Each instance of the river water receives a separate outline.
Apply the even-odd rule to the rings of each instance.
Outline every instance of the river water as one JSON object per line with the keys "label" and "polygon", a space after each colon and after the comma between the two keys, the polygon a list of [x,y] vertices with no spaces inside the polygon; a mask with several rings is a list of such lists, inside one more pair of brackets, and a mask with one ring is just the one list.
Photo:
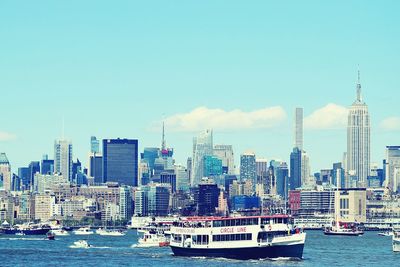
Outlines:
{"label": "river water", "polygon": [[[321,231],[308,231],[303,260],[299,261],[279,260],[264,260],[244,261],[221,259],[195,258],[189,258],[173,257],[170,248],[132,248],[137,241],[137,236],[135,231],[130,230],[126,236],[120,237],[111,237],[95,235],[87,236],[75,236],[57,237],[55,241],[46,240],[42,237],[32,236],[22,236],[0,235],[0,266],[135,266],[160,266],[164,267],[177,266],[210,267],[215,266],[346,266],[400,266],[400,253],[393,253],[391,246],[391,237],[379,237],[376,232],[366,232],[364,236],[356,237],[324,236]],[[74,241],[85,238],[94,247],[87,249],[70,248]]]}

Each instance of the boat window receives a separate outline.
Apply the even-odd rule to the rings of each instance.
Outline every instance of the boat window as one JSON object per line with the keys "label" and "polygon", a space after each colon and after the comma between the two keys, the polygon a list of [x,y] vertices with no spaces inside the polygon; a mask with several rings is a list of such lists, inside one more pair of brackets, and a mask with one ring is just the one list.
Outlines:
{"label": "boat window", "polygon": [[237,241],[252,240],[252,234],[250,233],[246,234],[235,234],[221,235],[217,235],[213,236],[213,240],[214,242],[225,241]]}
{"label": "boat window", "polygon": [[261,224],[270,224],[270,218],[261,218]]}
{"label": "boat window", "polygon": [[213,221],[213,227],[221,227],[222,225],[222,221]]}

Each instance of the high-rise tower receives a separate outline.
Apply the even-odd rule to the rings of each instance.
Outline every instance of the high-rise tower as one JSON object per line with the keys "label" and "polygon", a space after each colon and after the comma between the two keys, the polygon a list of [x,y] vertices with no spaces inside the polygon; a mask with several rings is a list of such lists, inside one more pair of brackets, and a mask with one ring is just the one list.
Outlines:
{"label": "high-rise tower", "polygon": [[295,147],[299,148],[301,151],[303,148],[303,108],[301,108],[297,107],[295,110]]}
{"label": "high-rise tower", "polygon": [[62,174],[64,178],[71,182],[72,178],[72,143],[69,141],[62,139],[60,140],[56,140],[54,146],[54,172]]}
{"label": "high-rise tower", "polygon": [[356,100],[351,106],[349,110],[348,116],[347,139],[347,175],[357,177],[357,187],[366,187],[367,178],[370,172],[370,117],[368,111],[368,107],[362,99],[360,79],[360,72],[358,72],[358,76]]}

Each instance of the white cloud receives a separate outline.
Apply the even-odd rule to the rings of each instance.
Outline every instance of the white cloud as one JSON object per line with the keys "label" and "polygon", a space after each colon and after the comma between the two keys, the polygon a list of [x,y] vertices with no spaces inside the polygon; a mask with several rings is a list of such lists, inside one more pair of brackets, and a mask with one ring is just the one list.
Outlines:
{"label": "white cloud", "polygon": [[16,139],[16,136],[13,134],[5,132],[0,131],[0,141],[8,141]]}
{"label": "white cloud", "polygon": [[380,123],[381,128],[384,128],[382,129],[390,131],[393,130],[400,130],[400,117],[389,117],[385,119]]}
{"label": "white cloud", "polygon": [[166,118],[164,121],[168,131],[181,132],[194,132],[209,128],[217,130],[233,130],[252,129],[271,128],[276,126],[286,119],[286,114],[283,108],[279,106],[275,106],[247,112],[237,109],[231,111],[227,111],[222,109],[212,109],[205,107],[198,107],[187,113],[176,114]]}
{"label": "white cloud", "polygon": [[347,123],[348,109],[345,107],[341,106],[331,103],[330,103],[325,106],[321,108],[316,110],[310,115],[306,117],[304,122],[305,128],[312,129],[340,129],[346,127]]}

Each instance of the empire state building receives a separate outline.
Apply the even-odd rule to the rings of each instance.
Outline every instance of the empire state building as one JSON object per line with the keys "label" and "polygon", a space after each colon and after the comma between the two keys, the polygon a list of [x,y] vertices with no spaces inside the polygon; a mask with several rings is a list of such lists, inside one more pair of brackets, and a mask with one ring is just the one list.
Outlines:
{"label": "empire state building", "polygon": [[347,170],[349,177],[356,177],[357,181],[357,187],[366,187],[367,183],[367,178],[370,173],[370,119],[368,111],[368,107],[365,102],[363,102],[361,93],[360,74],[358,72],[357,95],[355,102],[349,107],[347,134]]}

